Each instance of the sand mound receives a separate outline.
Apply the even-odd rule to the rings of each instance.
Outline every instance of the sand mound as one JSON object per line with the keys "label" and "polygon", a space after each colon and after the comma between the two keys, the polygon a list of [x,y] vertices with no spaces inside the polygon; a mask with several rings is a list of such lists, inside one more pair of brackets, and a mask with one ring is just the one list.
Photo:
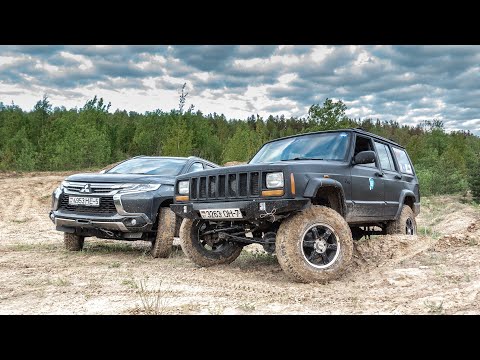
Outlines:
{"label": "sand mound", "polygon": [[406,259],[412,257],[434,245],[436,241],[430,237],[418,236],[394,235],[372,237],[371,239],[365,239],[354,243],[353,268],[358,267],[376,267],[394,264]]}

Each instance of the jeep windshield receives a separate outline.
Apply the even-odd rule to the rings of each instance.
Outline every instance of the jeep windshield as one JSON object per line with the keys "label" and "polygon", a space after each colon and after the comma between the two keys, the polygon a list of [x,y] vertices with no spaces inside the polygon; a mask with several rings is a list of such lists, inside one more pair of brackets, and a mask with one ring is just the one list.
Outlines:
{"label": "jeep windshield", "polygon": [[126,161],[105,172],[109,174],[132,174],[155,175],[174,176],[178,175],[184,166],[187,160],[183,159],[165,158],[134,158]]}
{"label": "jeep windshield", "polygon": [[335,160],[339,161],[344,160],[348,148],[350,136],[349,132],[330,132],[328,133],[321,133],[304,135],[283,139],[265,144],[252,159],[249,163],[252,164],[277,162],[277,161],[300,160]]}

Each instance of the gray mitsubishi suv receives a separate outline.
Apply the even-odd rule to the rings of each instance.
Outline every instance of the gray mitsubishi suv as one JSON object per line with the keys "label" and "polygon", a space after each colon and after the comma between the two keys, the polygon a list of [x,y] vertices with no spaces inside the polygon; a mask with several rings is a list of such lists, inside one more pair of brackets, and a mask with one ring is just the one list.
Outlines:
{"label": "gray mitsubishi suv", "polygon": [[176,236],[182,219],[174,214],[168,206],[173,203],[175,176],[220,167],[200,157],[163,157],[139,156],[127,160],[106,171],[71,175],[65,179],[52,195],[52,208],[49,215],[57,230],[64,232],[64,241],[67,249],[73,251],[82,250],[85,237],[125,240],[146,240],[152,242],[151,254],[155,257],[167,257],[171,250],[174,236]]}

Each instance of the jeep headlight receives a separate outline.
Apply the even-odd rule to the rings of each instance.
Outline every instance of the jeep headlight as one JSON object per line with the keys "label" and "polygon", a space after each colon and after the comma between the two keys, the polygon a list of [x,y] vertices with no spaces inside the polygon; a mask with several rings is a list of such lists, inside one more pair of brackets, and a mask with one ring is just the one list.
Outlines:
{"label": "jeep headlight", "polygon": [[266,187],[270,189],[273,188],[282,188],[284,185],[284,181],[283,172],[277,172],[273,173],[270,173],[266,175]]}
{"label": "jeep headlight", "polygon": [[185,181],[180,181],[178,184],[178,193],[181,195],[188,195],[189,193],[189,181],[187,180]]}

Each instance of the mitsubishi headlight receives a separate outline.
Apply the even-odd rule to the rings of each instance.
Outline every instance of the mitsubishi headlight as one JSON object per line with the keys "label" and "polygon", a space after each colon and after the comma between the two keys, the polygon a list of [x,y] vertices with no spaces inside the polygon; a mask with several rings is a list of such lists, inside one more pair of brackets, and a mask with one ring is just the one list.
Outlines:
{"label": "mitsubishi headlight", "polygon": [[141,192],[152,191],[156,190],[160,188],[161,184],[128,184],[128,186],[123,187],[122,191],[127,192]]}
{"label": "mitsubishi headlight", "polygon": [[188,195],[189,193],[189,182],[188,180],[186,181],[180,181],[178,184],[178,193],[181,195]]}
{"label": "mitsubishi headlight", "polygon": [[53,193],[54,197],[59,198],[63,190],[63,186],[61,185],[55,189]]}
{"label": "mitsubishi headlight", "polygon": [[270,189],[273,188],[282,188],[284,185],[284,181],[283,172],[277,172],[273,173],[270,173],[266,175],[266,187]]}

